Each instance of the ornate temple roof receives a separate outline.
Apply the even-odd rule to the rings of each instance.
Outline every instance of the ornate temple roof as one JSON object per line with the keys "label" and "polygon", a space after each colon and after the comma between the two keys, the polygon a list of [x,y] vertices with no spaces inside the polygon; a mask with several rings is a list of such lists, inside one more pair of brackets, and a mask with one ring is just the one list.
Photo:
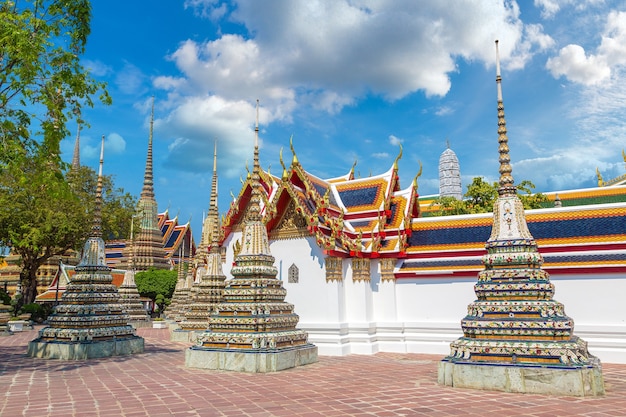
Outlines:
{"label": "ornate temple roof", "polygon": [[[190,222],[183,224],[178,224],[178,216],[170,219],[168,210],[158,214],[158,227],[162,234],[162,245],[169,263],[173,266],[180,262],[179,249],[184,247],[184,260],[189,260],[196,254],[196,245],[194,240]],[[124,258],[127,245],[127,240],[106,241],[106,255],[107,265],[111,267],[115,267],[119,266]]]}
{"label": "ornate temple roof", "polygon": [[[352,256],[377,257],[386,254],[393,255],[404,251],[411,218],[418,216],[419,208],[416,203],[417,193],[417,176],[409,187],[401,189],[397,166],[402,150],[392,165],[386,172],[364,178],[354,178],[354,164],[347,175],[328,179],[322,179],[306,171],[297,158],[294,148],[290,143],[293,156],[290,167],[286,167],[281,156],[283,173],[280,179],[261,171],[261,212],[272,239],[299,236],[315,236],[318,243],[327,253],[345,257]],[[244,183],[239,196],[233,200],[224,222],[225,237],[234,230],[241,221],[249,203],[252,188],[249,177]]]}

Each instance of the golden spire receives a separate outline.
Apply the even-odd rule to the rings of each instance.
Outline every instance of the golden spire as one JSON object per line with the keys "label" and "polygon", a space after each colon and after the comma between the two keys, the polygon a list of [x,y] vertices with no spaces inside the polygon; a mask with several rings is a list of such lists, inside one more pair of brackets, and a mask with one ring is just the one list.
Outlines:
{"label": "golden spire", "polygon": [[96,193],[94,212],[94,216],[91,237],[102,237],[102,219],[101,215],[102,201],[103,175],[103,165],[104,145],[105,137],[106,136],[102,135],[101,145],[101,149]]}
{"label": "golden spire", "polygon": [[145,171],[143,188],[141,193],[141,197],[154,198],[153,177],[153,158],[152,154],[153,140],[154,109],[154,95],[152,98],[152,104],[150,124],[149,133],[149,139]]}
{"label": "golden spire", "polygon": [[498,45],[498,40],[495,41],[496,49],[496,73],[497,95],[498,123],[499,160],[500,164],[499,171],[500,175],[498,192],[500,196],[516,194],[516,189],[512,175],[512,168],[510,164],[510,159],[506,126],[502,93],[500,67],[500,63]]}
{"label": "golden spire", "polygon": [[252,183],[252,190],[250,204],[248,211],[248,219],[251,221],[261,221],[260,210],[260,175],[259,152],[259,101],[257,98],[256,105],[256,114],[255,133],[254,152],[252,176],[251,175]]}
{"label": "golden spire", "polygon": [[79,169],[80,167],[80,135],[81,125],[80,121],[78,121],[77,128],[77,133],[76,137],[74,150],[72,164],[72,170],[75,171]]}
{"label": "golden spire", "polygon": [[213,174],[210,201],[210,205],[208,215],[212,224],[211,243],[211,250],[219,250],[218,241],[219,243],[219,220],[218,197],[218,188],[217,165],[217,140],[215,140],[214,147],[213,170]]}
{"label": "golden spire", "polygon": [[133,271],[134,269],[134,244],[133,246],[134,240],[134,216],[131,216],[131,220],[130,239],[130,253],[128,261],[128,268],[126,269]]}

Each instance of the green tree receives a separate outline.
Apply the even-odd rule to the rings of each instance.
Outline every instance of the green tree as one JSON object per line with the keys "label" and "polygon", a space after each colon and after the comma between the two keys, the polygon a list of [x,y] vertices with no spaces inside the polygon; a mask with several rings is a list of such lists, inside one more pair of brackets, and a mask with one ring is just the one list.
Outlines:
{"label": "green tree", "polygon": [[90,30],[91,5],[89,0],[8,0],[0,5],[0,156],[6,163],[20,157],[34,145],[43,143],[52,156],[58,157],[59,142],[70,133],[65,125],[68,119],[80,116],[82,106],[93,106],[92,96],[100,92],[100,100],[104,103],[111,103],[103,83],[96,82],[89,77],[86,70],[81,66],[79,57],[83,54]]}
{"label": "green tree", "polygon": [[0,3],[0,246],[8,247],[22,258],[22,270],[20,276],[23,292],[22,302],[31,303],[36,295],[36,270],[49,258],[73,247],[84,238],[89,222],[89,210],[85,210],[78,195],[71,189],[63,174],[65,166],[60,157],[60,141],[69,134],[66,124],[72,118],[80,118],[83,106],[93,106],[92,96],[100,93],[100,101],[109,105],[110,100],[104,84],[94,81],[80,63],[90,31],[91,7],[89,0],[13,0]]}
{"label": "green tree", "polygon": [[498,195],[498,183],[495,182],[491,184],[483,180],[483,177],[474,177],[472,183],[467,186],[467,190],[464,195],[468,213],[480,213],[491,212],[493,209],[493,205]]}
{"label": "green tree", "polygon": [[545,203],[549,202],[548,197],[541,193],[533,193],[535,186],[533,183],[527,180],[524,180],[517,185],[518,195],[523,204],[525,209],[536,209],[540,208],[545,207]]}
{"label": "green tree", "polygon": [[158,296],[162,305],[159,306],[159,311],[162,312],[164,307],[168,304],[174,292],[177,280],[177,271],[173,270],[152,269],[152,268],[147,271],[138,272],[135,276],[135,280],[139,294],[142,296],[150,298],[156,303],[156,301]]}
{"label": "green tree", "polygon": [[[499,185],[497,182],[489,183],[485,181],[480,177],[475,177],[470,185],[469,183],[463,200],[458,200],[453,197],[440,197],[430,205],[435,209],[433,214],[438,216],[480,213],[492,212],[494,204],[498,196],[498,191]],[[518,190],[518,195],[525,209],[535,209],[543,207],[548,200],[546,196],[540,193],[532,193],[536,186],[528,180],[523,180],[516,186]]]}
{"label": "green tree", "polygon": [[[110,175],[103,176],[102,225],[103,239],[108,240],[125,239],[130,237],[131,220],[136,211],[137,199],[129,193],[125,192],[123,188],[116,188],[114,182],[114,177]],[[91,211],[95,202],[94,198],[97,185],[97,173],[89,167],[82,166],[75,170],[68,171],[67,180],[74,191],[78,195],[82,202],[84,207],[88,207]],[[135,224],[135,233],[137,233],[139,225]]]}
{"label": "green tree", "polygon": [[52,256],[62,254],[69,249],[75,248],[79,242],[84,240],[90,228],[90,213],[84,208],[80,199],[71,189],[61,172],[52,164],[48,164],[42,154],[24,160],[24,165],[14,162],[7,165],[0,176],[0,244],[11,247],[12,252],[20,256],[21,264],[20,280],[23,296],[21,303],[32,303],[37,295],[37,269]]}

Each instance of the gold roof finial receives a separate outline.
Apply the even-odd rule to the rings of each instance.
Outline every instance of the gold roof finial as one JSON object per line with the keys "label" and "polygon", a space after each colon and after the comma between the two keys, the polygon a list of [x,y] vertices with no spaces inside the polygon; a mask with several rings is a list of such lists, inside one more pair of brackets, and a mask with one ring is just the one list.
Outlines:
{"label": "gold roof finial", "polygon": [[414,178],[412,182],[413,187],[416,191],[418,188],[418,178],[422,175],[423,167],[421,161],[418,161],[420,168],[418,172]]}
{"label": "gold roof finial", "polygon": [[626,153],[624,149],[622,151],[622,156],[625,163],[625,168],[626,166]]}
{"label": "gold roof finial", "polygon": [[290,137],[290,148],[293,155],[292,161],[292,165],[295,165],[299,163],[295,150],[293,146],[293,133]]}
{"label": "gold roof finial", "polygon": [[398,167],[398,162],[401,158],[403,153],[403,149],[402,144],[399,144],[400,149],[399,152],[399,153],[394,162],[393,166],[396,170]]}
{"label": "gold roof finial", "polygon": [[500,62],[498,44],[498,40],[495,41],[496,49],[496,73],[497,95],[498,123],[499,160],[500,166],[499,171],[500,175],[498,192],[500,196],[516,194],[516,189],[512,175],[512,168],[510,164],[510,159],[507,133],[504,109],[501,83]]}
{"label": "gold roof finial", "polygon": [[600,187],[604,186],[604,183],[603,178],[598,168],[599,167],[596,167],[596,171],[597,181],[598,187]]}
{"label": "gold roof finial", "polygon": [[357,164],[357,159],[356,157],[350,171],[350,179],[354,179],[355,168]]}
{"label": "gold roof finial", "polygon": [[281,165],[283,169],[282,175],[282,179],[285,180],[288,178],[288,172],[286,167],[284,163],[283,156],[283,148],[281,147],[279,154],[279,160]]}

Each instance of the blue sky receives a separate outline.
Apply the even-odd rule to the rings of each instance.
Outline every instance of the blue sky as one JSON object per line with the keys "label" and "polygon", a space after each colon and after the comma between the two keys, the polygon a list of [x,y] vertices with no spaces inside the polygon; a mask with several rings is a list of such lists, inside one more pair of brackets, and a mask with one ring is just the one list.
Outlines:
{"label": "blue sky", "polygon": [[[82,62],[95,79],[106,82],[114,104],[86,110],[83,115],[90,125],[81,130],[81,164],[97,167],[99,138],[105,134],[105,173],[114,175],[116,184],[137,197],[141,191],[147,146],[151,97],[155,96],[154,159],[155,192],[160,211],[167,209],[183,223],[191,219],[196,240],[209,202],[214,139],[218,141],[219,206],[222,214],[238,192],[247,162],[252,160],[256,99],[260,100],[260,156],[262,166],[277,175],[282,171],[279,160],[280,148],[287,166],[291,162],[290,135],[300,163],[312,173],[324,179],[346,174],[357,159],[356,173],[362,177],[387,171],[403,146],[399,169],[402,187],[407,187],[423,163],[418,192],[422,195],[438,193],[438,160],[448,141],[460,160],[464,191],[475,175],[494,181],[498,178],[497,125],[494,39],[500,39],[504,103],[515,181],[531,180],[541,192],[596,186],[596,167],[607,180],[625,172],[621,152],[626,146],[626,3],[596,0],[472,1],[329,0],[151,1],[93,0],[92,32]],[[64,159],[71,162],[74,136],[61,143]]]}

